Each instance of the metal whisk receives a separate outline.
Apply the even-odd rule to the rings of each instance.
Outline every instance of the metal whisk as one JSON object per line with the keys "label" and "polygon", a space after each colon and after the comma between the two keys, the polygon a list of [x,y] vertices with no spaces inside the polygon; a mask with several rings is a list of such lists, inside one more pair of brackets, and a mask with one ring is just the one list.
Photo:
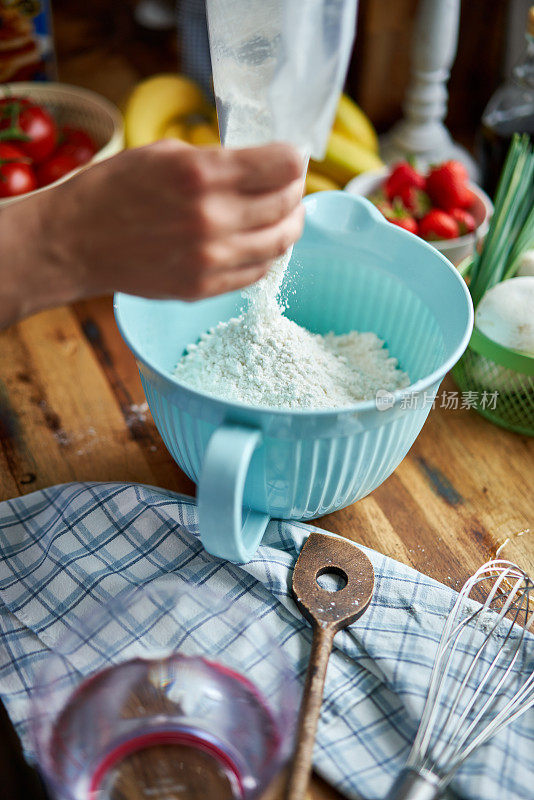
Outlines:
{"label": "metal whisk", "polygon": [[[534,622],[534,584],[525,572],[511,562],[498,559],[484,564],[464,585],[446,621],[437,650],[421,722],[406,765],[388,795],[388,800],[435,800],[442,795],[457,770],[474,751],[534,705],[534,640],[528,641],[528,632]],[[472,596],[477,593],[481,604]]]}

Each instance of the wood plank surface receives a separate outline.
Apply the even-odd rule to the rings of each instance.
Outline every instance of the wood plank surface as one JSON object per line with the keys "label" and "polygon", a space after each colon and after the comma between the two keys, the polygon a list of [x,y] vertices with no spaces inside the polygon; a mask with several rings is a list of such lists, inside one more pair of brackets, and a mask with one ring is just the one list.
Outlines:
{"label": "wood plank surface", "polygon": [[[111,298],[100,298],[36,315],[0,334],[0,500],[66,481],[85,480],[138,481],[192,494],[195,488],[172,460],[161,440],[147,408],[134,360],[122,341],[114,322]],[[534,466],[534,441],[495,427],[471,410],[439,408],[439,399],[413,448],[394,474],[369,496],[354,505],[318,520],[316,524],[405,562],[456,589],[470,573],[504,544],[503,553],[534,573],[533,490]],[[56,17],[61,79],[100,90],[118,103],[141,75],[175,65],[174,35],[152,38],[132,29],[131,19],[124,16],[124,4],[94,3],[92,20],[83,10],[73,13],[60,1]],[[0,759],[0,768],[9,800],[41,797],[37,782],[25,772],[8,733],[8,721],[0,715],[0,749],[12,755]],[[340,795],[315,777],[311,789],[312,800],[333,800]],[[452,391],[456,388],[449,377],[441,390]]]}
{"label": "wood plank surface", "polygon": [[[135,480],[194,495],[194,485],[175,464],[159,437],[145,400],[133,357],[122,341],[114,321],[111,298],[100,298],[35,315],[0,335],[2,426],[0,500],[57,483],[78,480]],[[522,541],[530,569],[534,572],[534,533],[523,533],[532,527],[534,458],[534,440],[498,428],[471,410],[439,408],[444,398],[457,389],[449,377],[441,388],[436,406],[407,457],[390,477],[368,497],[351,506],[317,520],[318,525],[385,553],[455,587],[481,562],[494,554],[506,539],[523,532]]]}
{"label": "wood plank surface", "polygon": [[[34,316],[0,335],[1,417],[3,421],[0,455],[0,500],[57,483],[74,480],[134,480],[192,494],[195,488],[173,461],[164,446],[147,409],[133,357],[122,342],[114,322],[111,298],[101,298]],[[454,588],[459,588],[467,576],[509,539],[502,552],[534,573],[534,534],[532,524],[533,440],[499,429],[470,410],[437,409],[433,410],[414,446],[400,466],[374,493],[355,504],[316,521],[318,525],[405,562]],[[339,795],[315,777],[311,791],[312,800],[331,800]],[[450,378],[444,383],[444,391],[455,391]]]}

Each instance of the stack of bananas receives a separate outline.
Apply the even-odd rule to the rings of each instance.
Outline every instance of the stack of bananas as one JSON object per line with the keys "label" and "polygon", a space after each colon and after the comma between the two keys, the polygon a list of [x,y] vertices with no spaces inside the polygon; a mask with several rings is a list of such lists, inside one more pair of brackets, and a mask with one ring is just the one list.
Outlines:
{"label": "stack of bananas", "polygon": [[[125,138],[128,147],[137,147],[168,137],[176,138],[198,146],[216,146],[220,143],[215,109],[210,106],[198,85],[185,76],[173,74],[162,74],[148,78],[135,87],[127,102],[125,110]],[[364,171],[379,169],[384,165],[378,154],[378,139],[372,124],[358,106],[347,95],[342,95],[339,102],[333,128],[330,135],[324,160],[320,162],[311,160],[306,179],[306,193],[342,188],[350,179]]]}
{"label": "stack of bananas", "polygon": [[124,112],[126,147],[136,147],[152,143],[164,138],[177,138],[198,146],[207,145],[220,145],[215,109],[209,104],[199,86],[187,77],[175,74],[162,74],[148,78],[136,86],[129,97]]}
{"label": "stack of bananas", "polygon": [[339,101],[333,127],[328,142],[325,157],[321,162],[311,160],[306,179],[306,193],[341,188],[354,177],[363,172],[380,169],[384,164],[378,154],[379,149],[377,134],[371,122],[353,100],[343,93]]}

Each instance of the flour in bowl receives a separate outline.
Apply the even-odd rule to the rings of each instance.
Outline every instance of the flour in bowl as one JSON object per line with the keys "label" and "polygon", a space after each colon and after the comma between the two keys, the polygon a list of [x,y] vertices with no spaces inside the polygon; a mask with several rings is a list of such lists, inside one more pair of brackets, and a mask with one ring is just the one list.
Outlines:
{"label": "flour in bowl", "polygon": [[[392,391],[408,385],[408,379],[374,333],[351,332],[345,335],[314,335],[284,316],[278,298],[292,248],[275,261],[266,277],[243,293],[249,304],[239,316],[221,323],[201,336],[199,342],[189,345],[173,373],[182,383],[222,399],[273,408],[299,409],[340,408],[364,400],[374,400],[379,389]],[[222,137],[225,146],[240,147],[264,144],[276,138],[270,90],[276,77],[277,64],[274,47],[254,49],[261,59],[236,58],[234,53],[219,42],[214,48],[215,84]],[[257,4],[261,18],[252,17],[250,36],[261,27],[267,31],[273,23],[272,40],[278,34],[268,5]],[[247,40],[240,19],[239,40]]]}
{"label": "flour in bowl", "polygon": [[244,292],[249,301],[248,308],[237,317],[221,323],[202,335],[198,342],[190,345],[173,373],[184,384],[223,399],[258,406],[294,409],[310,409],[343,407],[362,400],[374,400],[379,389],[394,391],[409,384],[407,375],[399,369],[395,358],[390,357],[381,340],[373,332],[359,333],[355,331],[339,336],[330,333],[323,336],[311,333],[284,316],[277,299],[284,272],[290,257],[290,252],[276,262],[266,278]]}

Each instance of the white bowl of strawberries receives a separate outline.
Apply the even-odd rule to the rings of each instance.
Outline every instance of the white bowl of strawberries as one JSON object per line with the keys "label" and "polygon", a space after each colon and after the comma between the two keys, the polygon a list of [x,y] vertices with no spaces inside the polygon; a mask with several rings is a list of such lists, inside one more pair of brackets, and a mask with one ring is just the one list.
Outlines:
{"label": "white bowl of strawberries", "polygon": [[427,240],[456,265],[472,253],[477,243],[487,232],[493,208],[491,200],[481,188],[470,182],[465,167],[458,161],[450,160],[431,167],[425,174],[406,160],[378,171],[364,173],[351,180],[344,189],[348,192],[365,196],[374,203],[389,221]]}

